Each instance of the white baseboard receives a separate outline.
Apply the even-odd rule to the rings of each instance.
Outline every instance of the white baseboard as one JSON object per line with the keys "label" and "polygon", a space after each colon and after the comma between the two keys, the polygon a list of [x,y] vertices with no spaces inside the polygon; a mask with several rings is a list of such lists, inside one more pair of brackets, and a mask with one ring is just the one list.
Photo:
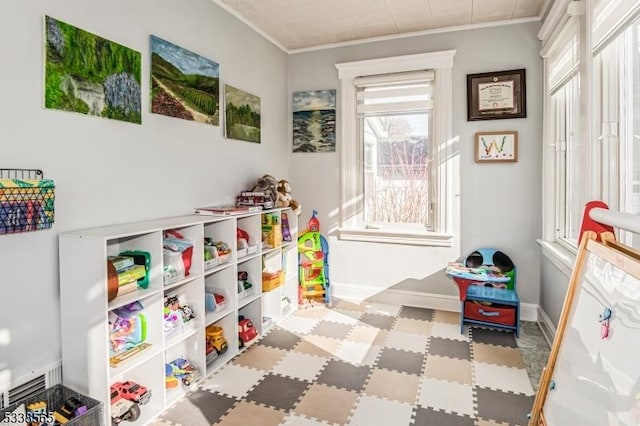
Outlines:
{"label": "white baseboard", "polygon": [[555,326],[546,313],[539,305],[538,310],[538,322],[542,331],[543,336],[551,348],[557,331]]}
{"label": "white baseboard", "polygon": [[[461,307],[459,298],[457,296],[393,289],[380,289],[375,287],[358,285],[349,283],[331,282],[332,295],[338,298],[356,302],[360,302],[366,300],[375,298],[375,301],[395,305],[401,305],[433,309],[446,311],[459,312]],[[538,321],[539,306],[537,304],[521,303],[520,308],[520,319],[524,321]]]}

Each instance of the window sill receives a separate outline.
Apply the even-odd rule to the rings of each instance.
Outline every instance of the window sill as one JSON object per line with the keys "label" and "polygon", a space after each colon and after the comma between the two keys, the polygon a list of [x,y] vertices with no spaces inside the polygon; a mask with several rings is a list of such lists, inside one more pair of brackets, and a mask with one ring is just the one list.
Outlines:
{"label": "window sill", "polygon": [[571,276],[577,253],[556,242],[549,242],[538,239],[537,242],[541,247],[543,255],[551,262],[563,273],[568,277]]}
{"label": "window sill", "polygon": [[395,244],[442,247],[451,247],[454,235],[423,231],[425,232],[373,229],[351,228],[340,228],[338,231],[338,236],[340,240]]}

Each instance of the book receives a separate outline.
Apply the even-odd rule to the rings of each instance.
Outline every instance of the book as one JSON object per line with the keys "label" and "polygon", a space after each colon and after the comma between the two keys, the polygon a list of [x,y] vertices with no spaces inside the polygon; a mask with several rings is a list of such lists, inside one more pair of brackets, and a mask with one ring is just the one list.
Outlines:
{"label": "book", "polygon": [[199,207],[194,209],[194,214],[205,215],[213,215],[222,216],[237,215],[242,214],[253,213],[262,211],[262,206],[228,206],[224,207]]}

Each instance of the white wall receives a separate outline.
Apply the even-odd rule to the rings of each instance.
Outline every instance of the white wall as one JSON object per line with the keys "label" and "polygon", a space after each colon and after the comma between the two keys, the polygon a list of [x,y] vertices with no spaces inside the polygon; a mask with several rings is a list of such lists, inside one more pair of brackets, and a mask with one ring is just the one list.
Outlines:
{"label": "white wall", "polygon": [[[511,256],[518,269],[517,282],[521,301],[537,304],[539,300],[540,278],[540,255],[536,240],[541,234],[541,220],[542,62],[539,54],[540,44],[536,36],[541,24],[537,22],[413,37],[293,54],[289,60],[289,92],[308,90],[339,88],[335,63],[418,53],[456,49],[453,74],[454,135],[459,137],[457,151],[461,172],[458,192],[456,196],[460,217],[453,248],[408,247],[393,245],[340,241],[330,236],[331,279],[337,284],[362,287],[373,293],[389,288],[453,295],[457,294],[453,285],[442,272],[447,263],[480,247],[493,247],[501,249]],[[306,220],[313,208],[319,211],[323,233],[331,235],[339,225],[339,153],[312,154],[292,153],[290,178],[294,186],[294,194],[303,204],[302,222]],[[527,100],[527,118],[470,122],[466,121],[466,75],[470,73],[526,68]],[[519,132],[519,161],[514,164],[474,164],[473,140],[475,131],[515,130]],[[349,142],[337,140],[338,147]]]}
{"label": "white wall", "polygon": [[[2,82],[2,100],[0,104],[0,168],[40,168],[57,183],[54,229],[39,232],[0,236],[0,279],[2,290],[0,316],[0,370],[8,371],[14,380],[60,359],[59,297],[57,235],[67,230],[186,214],[196,205],[231,202],[236,193],[251,186],[263,173],[285,178],[288,171],[287,114],[287,55],[209,0],[114,0],[103,2],[80,0],[2,0],[0,4],[0,78]],[[46,14],[139,51],[143,59],[143,125],[138,125],[43,109],[43,18]],[[220,63],[221,84],[227,83],[261,97],[262,123],[262,144],[224,139],[222,128],[149,113],[149,37],[151,33]]]}

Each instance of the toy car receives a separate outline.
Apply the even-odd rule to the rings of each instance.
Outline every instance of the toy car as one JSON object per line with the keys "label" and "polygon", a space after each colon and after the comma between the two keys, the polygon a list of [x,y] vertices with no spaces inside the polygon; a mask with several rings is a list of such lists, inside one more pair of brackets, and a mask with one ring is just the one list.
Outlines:
{"label": "toy car", "polygon": [[206,335],[207,345],[213,347],[218,354],[219,355],[225,353],[228,348],[228,345],[226,339],[223,334],[223,330],[222,327],[216,326],[209,326],[206,330]]}
{"label": "toy car", "polygon": [[87,411],[86,405],[76,397],[71,397],[65,401],[53,414],[54,419],[58,422],[62,424],[69,422],[70,419],[79,415]]}
{"label": "toy car", "polygon": [[187,359],[183,358],[178,358],[168,364],[172,367],[172,373],[175,378],[181,380],[185,386],[189,386],[195,378],[197,373],[193,368]]}
{"label": "toy car", "polygon": [[133,402],[122,397],[119,388],[117,383],[111,386],[111,411],[112,425],[117,425],[123,421],[135,422],[140,416],[140,409],[137,403]]}
{"label": "toy car", "polygon": [[242,343],[245,346],[249,344],[254,341],[257,337],[257,332],[251,320],[240,315],[238,324],[239,326],[239,336]]}
{"label": "toy car", "polygon": [[143,405],[149,402],[151,395],[151,391],[145,387],[135,382],[131,381],[127,381],[123,382],[117,382],[112,385],[112,389],[115,387],[119,391],[121,396],[126,399],[137,403]]}
{"label": "toy car", "polygon": [[212,343],[208,338],[206,341],[206,360],[207,364],[210,364],[216,360],[219,356],[219,355]]}

